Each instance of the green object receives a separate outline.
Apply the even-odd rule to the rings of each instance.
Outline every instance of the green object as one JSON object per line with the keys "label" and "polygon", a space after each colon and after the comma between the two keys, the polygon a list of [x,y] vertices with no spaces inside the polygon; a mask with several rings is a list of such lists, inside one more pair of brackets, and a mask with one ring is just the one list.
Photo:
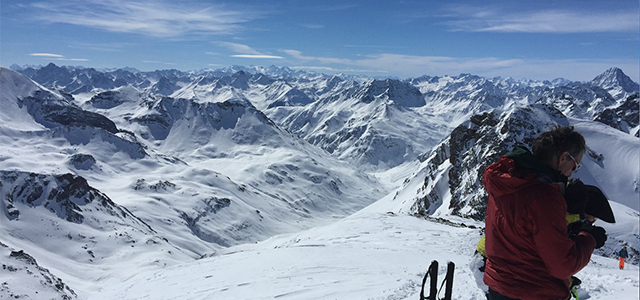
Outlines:
{"label": "green object", "polygon": [[573,297],[577,300],[579,300],[579,298],[578,294],[577,289],[573,289],[570,291]]}

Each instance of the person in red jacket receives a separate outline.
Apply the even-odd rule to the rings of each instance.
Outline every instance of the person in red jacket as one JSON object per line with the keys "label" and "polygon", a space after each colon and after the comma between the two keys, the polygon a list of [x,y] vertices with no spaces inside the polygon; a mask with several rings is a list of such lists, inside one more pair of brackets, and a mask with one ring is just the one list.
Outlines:
{"label": "person in red jacket", "polygon": [[562,127],[558,126],[538,136],[532,143],[533,153],[523,146],[517,146],[498,161],[486,168],[483,179],[488,195],[485,232],[486,236],[485,248],[487,259],[483,282],[489,286],[489,299],[494,300],[510,299],[531,300],[566,300],[570,298],[569,287],[571,277],[587,265],[595,247],[603,245],[606,238],[603,228],[589,225],[581,229],[573,239],[568,237],[566,218],[567,205],[564,196],[565,189],[569,176],[578,169],[586,149],[586,144],[583,136],[571,127]]}

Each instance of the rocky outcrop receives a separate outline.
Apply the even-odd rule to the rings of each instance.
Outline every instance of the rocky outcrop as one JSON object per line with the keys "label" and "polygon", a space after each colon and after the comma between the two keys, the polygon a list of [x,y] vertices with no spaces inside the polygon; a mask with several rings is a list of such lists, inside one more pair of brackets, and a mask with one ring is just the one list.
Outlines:
{"label": "rocky outcrop", "polygon": [[77,293],[61,279],[53,274],[47,269],[39,265],[33,257],[22,250],[16,250],[0,242],[0,259],[2,267],[0,274],[4,274],[2,283],[0,283],[0,292],[4,295],[17,299],[58,299],[67,300],[78,299]]}
{"label": "rocky outcrop", "polygon": [[[437,147],[428,155],[421,156],[427,164],[423,167],[430,170],[424,180],[424,185],[418,190],[414,199],[415,203],[412,208],[413,213],[424,215],[431,215],[437,210],[445,197],[450,197],[446,210],[451,214],[483,221],[487,203],[487,193],[482,182],[482,176],[487,166],[497,161],[499,157],[512,149],[515,144],[522,144],[529,145],[537,135],[554,125],[568,125],[567,120],[561,112],[551,106],[543,105],[534,105],[526,107],[515,108],[504,112],[495,111],[472,116],[468,121],[455,128],[447,140]],[[437,180],[448,180],[448,196],[433,188],[438,184]],[[449,164],[448,175],[439,179],[432,175],[446,163]]]}
{"label": "rocky outcrop", "polygon": [[70,174],[52,175],[12,171],[0,171],[0,193],[2,208],[8,220],[20,220],[20,207],[43,208],[69,222],[80,224],[86,221],[85,210],[93,214],[99,211],[120,219],[132,219],[136,222],[142,222],[125,210],[116,204],[104,194],[89,185],[83,177]]}

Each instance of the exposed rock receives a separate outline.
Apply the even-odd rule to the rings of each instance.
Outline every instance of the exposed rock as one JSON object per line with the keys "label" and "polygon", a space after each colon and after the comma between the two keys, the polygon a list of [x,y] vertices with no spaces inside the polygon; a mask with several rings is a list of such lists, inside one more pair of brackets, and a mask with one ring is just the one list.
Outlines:
{"label": "exposed rock", "polygon": [[74,168],[83,170],[87,170],[94,166],[96,162],[95,158],[91,155],[87,154],[75,154],[70,157],[69,162]]}
{"label": "exposed rock", "polygon": [[428,163],[425,167],[429,170],[423,186],[417,191],[412,208],[413,212],[422,215],[432,215],[442,202],[443,195],[438,194],[434,186],[438,184],[433,174],[445,161],[446,156],[450,165],[448,172],[448,185],[451,198],[447,210],[454,215],[483,221],[487,203],[487,193],[482,182],[482,176],[487,166],[497,161],[499,157],[512,149],[514,145],[518,143],[529,145],[531,141],[543,131],[556,124],[568,125],[566,119],[557,109],[544,105],[534,105],[529,107],[517,108],[497,114],[493,112],[472,116],[469,121],[462,124],[455,129],[447,140],[427,155],[420,156]]}
{"label": "exposed rock", "polygon": [[0,243],[0,259],[2,262],[2,269],[0,269],[0,273],[9,273],[8,276],[3,276],[3,281],[0,287],[0,293],[16,299],[22,298],[29,299],[59,299],[66,300],[79,299],[74,290],[70,287],[60,278],[51,273],[49,270],[39,265],[33,257],[22,250],[16,250]]}

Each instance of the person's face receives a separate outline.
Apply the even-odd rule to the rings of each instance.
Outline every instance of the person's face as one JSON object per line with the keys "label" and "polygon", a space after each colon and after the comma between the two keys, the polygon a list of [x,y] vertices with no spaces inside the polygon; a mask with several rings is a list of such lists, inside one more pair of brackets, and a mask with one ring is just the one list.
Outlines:
{"label": "person's face", "polygon": [[564,176],[570,177],[574,171],[576,171],[579,167],[583,158],[583,153],[577,156],[578,157],[574,157],[568,152],[563,152],[560,156],[557,161],[557,170],[561,172]]}

